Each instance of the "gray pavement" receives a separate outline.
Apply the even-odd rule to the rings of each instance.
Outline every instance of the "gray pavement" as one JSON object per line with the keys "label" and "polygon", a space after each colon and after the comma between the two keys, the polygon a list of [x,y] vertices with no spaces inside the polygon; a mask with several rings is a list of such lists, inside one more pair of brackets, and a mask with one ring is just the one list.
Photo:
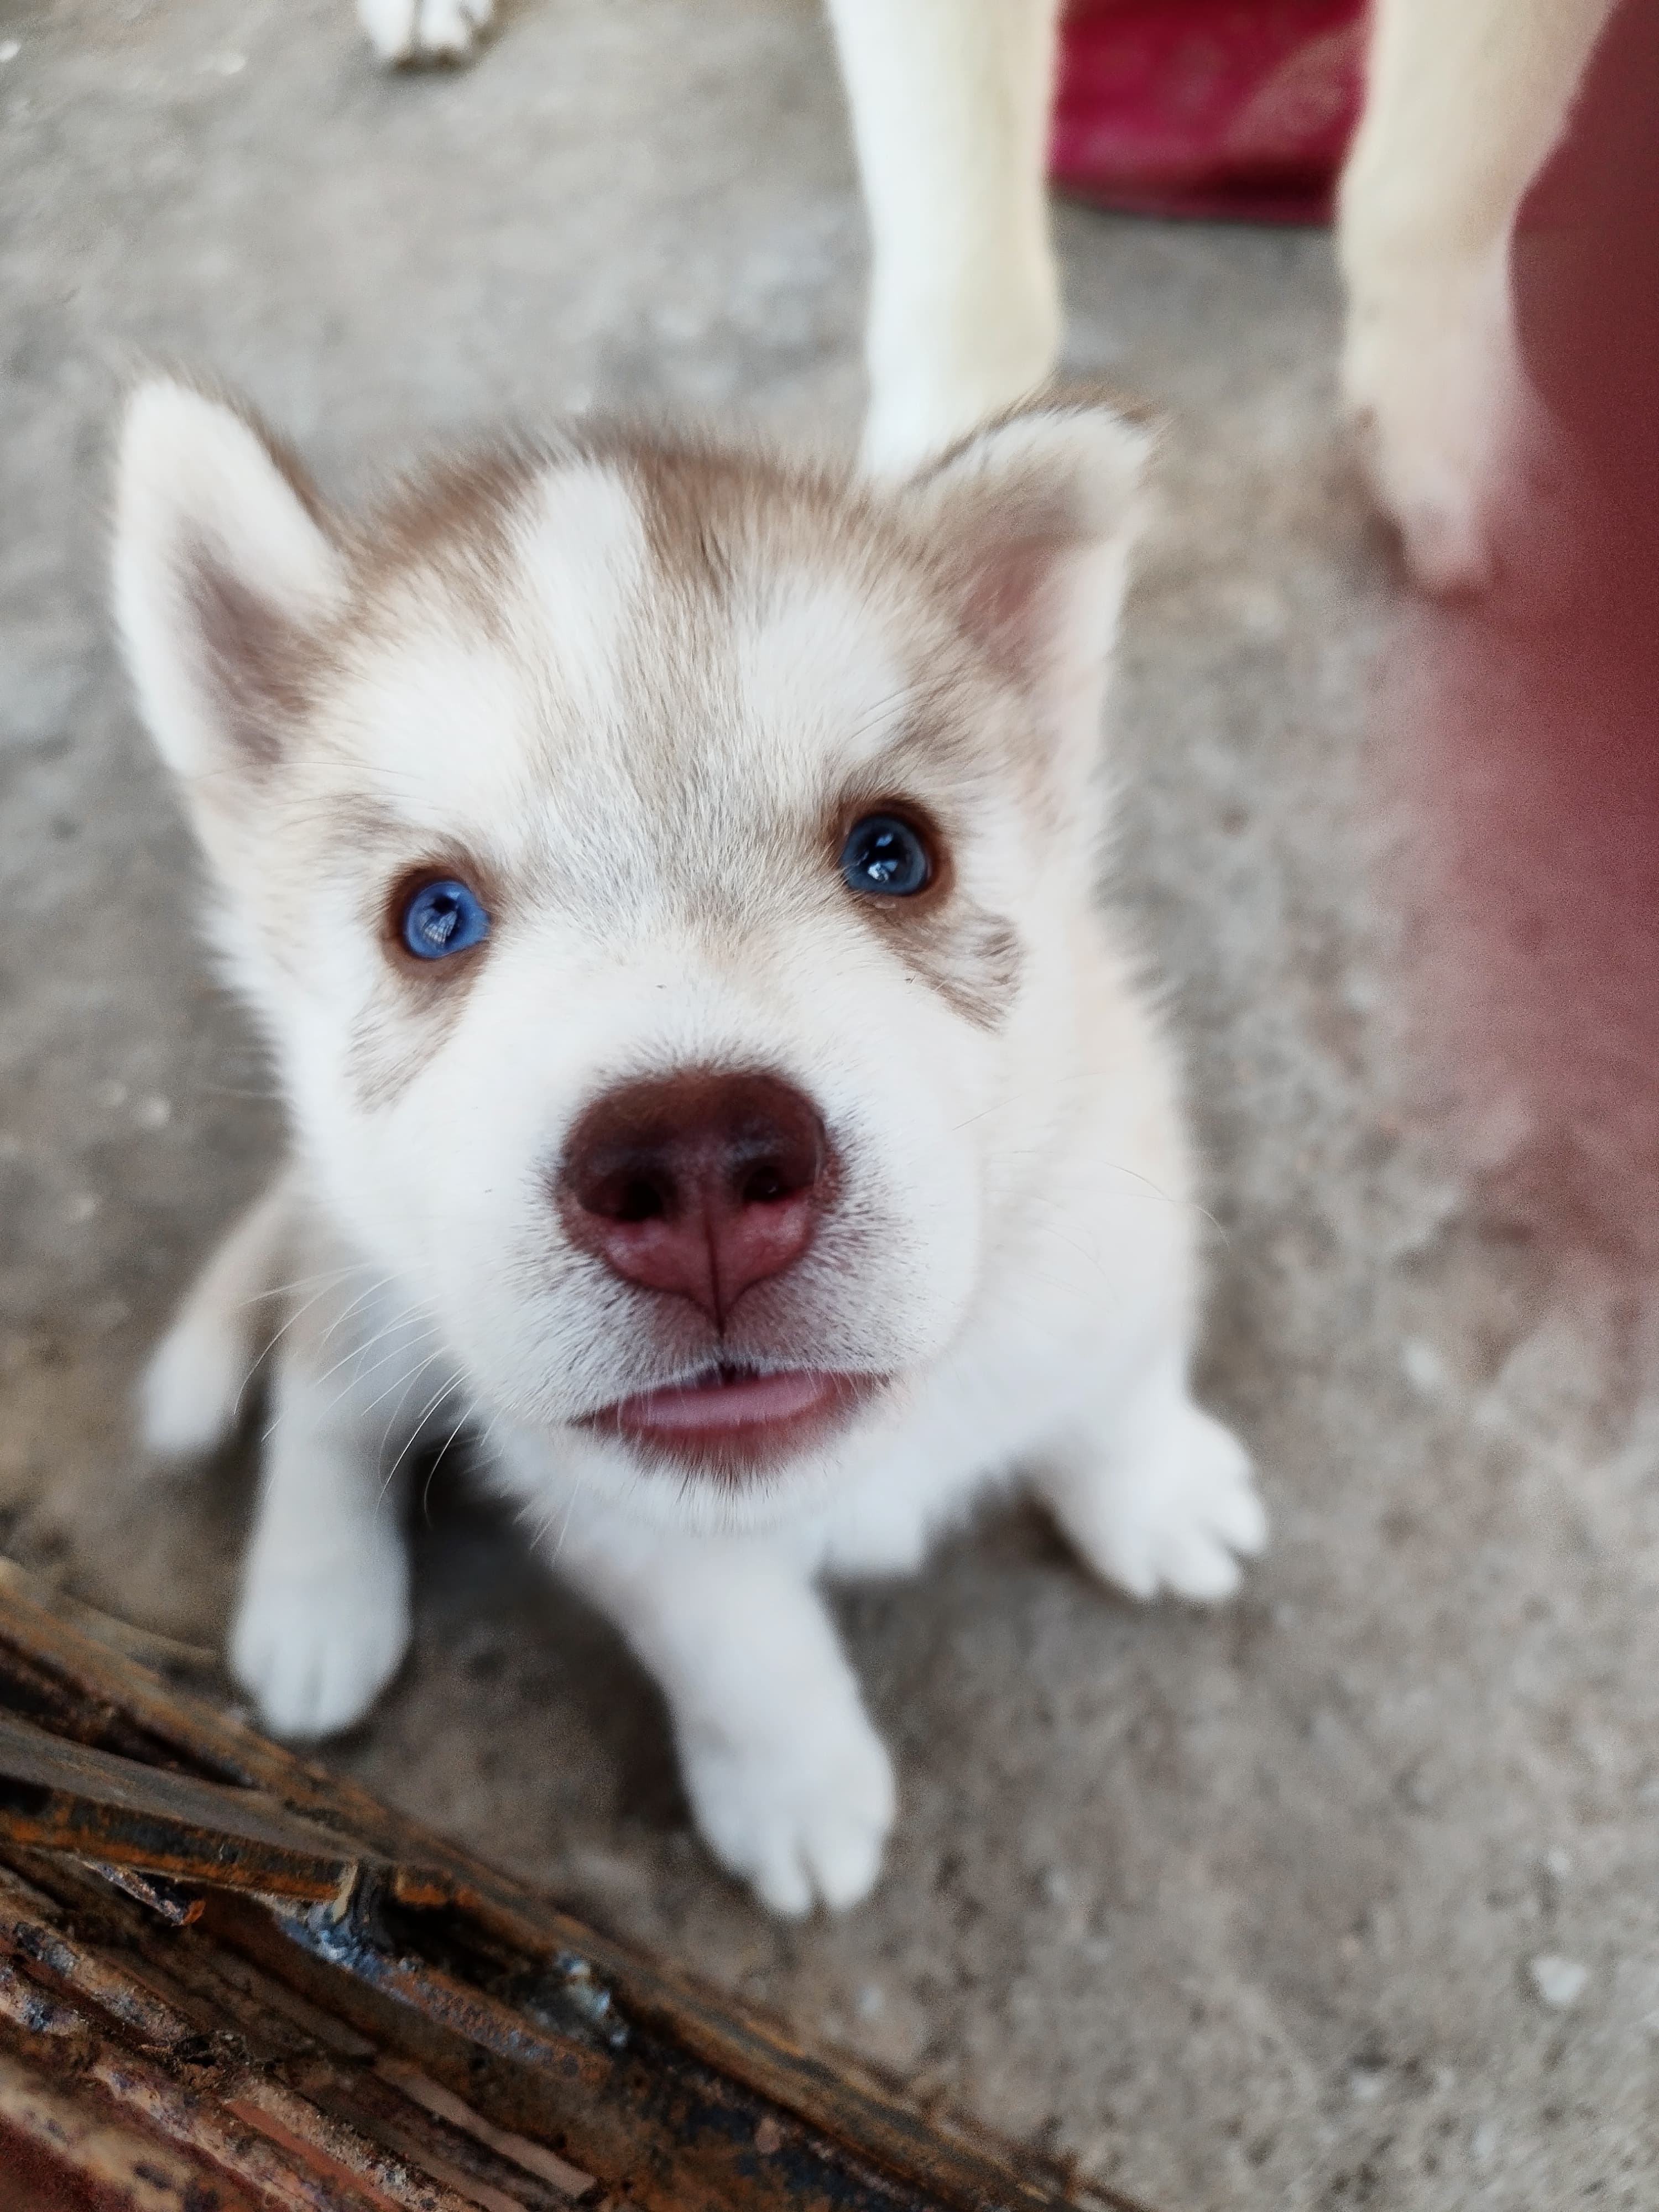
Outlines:
{"label": "gray pavement", "polygon": [[[1483,1218],[1433,1152],[1399,1051],[1389,830],[1366,700],[1395,586],[1346,465],[1331,407],[1336,299],[1328,240],[1141,222],[1063,210],[1072,361],[1170,410],[1160,517],[1132,606],[1118,746],[1126,787],[1119,893],[1170,988],[1211,1161],[1218,1230],[1206,1388],[1260,1454],[1277,1543],[1231,1613],[1142,1610],[1102,1595],[1033,1518],[999,1518],[954,1545],[921,1582],[848,1595],[847,1632],[902,1770],[903,1820],[884,1887],[848,1920],[779,1928],[710,1869],[689,1834],[657,1698],[617,1646],[445,1473],[422,1516],[417,1653],[374,1724],[332,1754],[374,1787],[710,1977],[1167,2208],[1651,2206],[1659,2201],[1659,1758],[1650,1717],[1659,1662],[1659,1425],[1594,1286],[1548,1297],[1542,1260]],[[103,605],[101,520],[112,396],[137,357],[206,364],[249,390],[343,492],[440,432],[598,399],[744,412],[819,441],[854,434],[864,240],[830,53],[807,0],[520,0],[474,70],[397,82],[375,74],[341,0],[0,0],[0,1537],[88,1599],[179,1635],[218,1634],[249,1497],[246,1458],[158,1485],[136,1465],[127,1410],[132,1376],[173,1298],[281,1142],[251,1033],[216,989],[192,933],[191,853],[112,665]]]}

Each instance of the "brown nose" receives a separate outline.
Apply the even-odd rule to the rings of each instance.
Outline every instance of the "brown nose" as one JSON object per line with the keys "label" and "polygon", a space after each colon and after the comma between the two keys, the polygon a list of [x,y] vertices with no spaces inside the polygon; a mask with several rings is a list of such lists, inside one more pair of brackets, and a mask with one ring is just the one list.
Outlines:
{"label": "brown nose", "polygon": [[807,1251],[829,1194],[832,1158],[822,1121],[805,1096],[771,1075],[690,1071],[621,1088],[601,1097],[580,1118],[567,1146],[559,1180],[560,1209],[569,1235],[627,1281],[690,1297],[720,1328],[744,1291],[789,1268]]}

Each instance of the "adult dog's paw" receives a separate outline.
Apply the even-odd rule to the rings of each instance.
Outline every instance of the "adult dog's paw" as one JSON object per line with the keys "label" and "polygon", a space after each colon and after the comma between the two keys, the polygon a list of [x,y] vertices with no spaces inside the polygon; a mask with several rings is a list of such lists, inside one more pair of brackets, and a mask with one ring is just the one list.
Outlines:
{"label": "adult dog's paw", "polygon": [[714,1856],[732,1873],[749,1882],[764,1905],[782,1917],[801,1917],[820,1903],[834,1911],[844,1910],[866,1897],[878,1878],[896,1807],[890,1756],[856,1705],[848,1711],[809,1716],[788,1739],[735,1740],[710,1732],[685,1731],[679,1743],[684,1778],[700,1830]]}
{"label": "adult dog's paw", "polygon": [[1520,440],[1530,416],[1514,332],[1505,260],[1489,257],[1463,264],[1414,268],[1374,286],[1355,281],[1342,364],[1343,396],[1357,450],[1377,502],[1396,526],[1413,579],[1431,592],[1455,593],[1481,590],[1493,580],[1491,508],[1504,472],[1521,462]]}
{"label": "adult dog's paw", "polygon": [[467,58],[494,18],[494,0],[357,0],[359,19],[379,58],[390,64],[416,64],[424,61],[453,62]]}
{"label": "adult dog's paw", "polygon": [[260,1557],[258,1546],[250,1558],[230,1640],[230,1671],[255,1704],[263,1723],[276,1736],[304,1741],[336,1735],[363,1718],[398,1668],[410,1639],[408,1568],[401,1540],[389,1529],[325,1565],[289,1565]]}
{"label": "adult dog's paw", "polygon": [[1052,1492],[1054,1507],[1073,1543],[1100,1576],[1143,1600],[1165,1591],[1194,1601],[1215,1602],[1233,1595],[1240,1582],[1239,1559],[1261,1553],[1267,1540],[1267,1522],[1248,1454],[1231,1431],[1193,1404],[1182,1403],[1137,1451],[1133,1461],[1093,1478],[1074,1474]]}

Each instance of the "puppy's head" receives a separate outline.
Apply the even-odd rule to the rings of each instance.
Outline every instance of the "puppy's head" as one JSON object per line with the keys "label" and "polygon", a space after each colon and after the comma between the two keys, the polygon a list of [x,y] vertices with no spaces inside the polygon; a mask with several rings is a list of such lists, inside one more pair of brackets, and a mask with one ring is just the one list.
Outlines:
{"label": "puppy's head", "polygon": [[884,493],[712,447],[591,428],[438,469],[361,522],[327,515],[291,460],[242,412],[163,381],[132,400],[121,446],[116,557],[118,617],[145,719],[183,787],[217,880],[220,943],[270,1038],[311,1173],[353,1236],[432,1319],[487,1410],[579,1449],[591,1477],[693,1514],[775,1508],[829,1480],[962,1328],[1024,1206],[1046,1203],[1044,1149],[1068,1111],[1068,1024],[1097,841],[1098,719],[1146,437],[1102,405],[1044,406],[993,426],[911,483]]}

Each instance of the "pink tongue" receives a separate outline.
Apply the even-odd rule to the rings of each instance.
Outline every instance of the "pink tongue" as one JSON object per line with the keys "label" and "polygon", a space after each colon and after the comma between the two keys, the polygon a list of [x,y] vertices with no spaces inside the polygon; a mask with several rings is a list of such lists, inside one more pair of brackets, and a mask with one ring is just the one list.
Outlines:
{"label": "pink tongue", "polygon": [[763,1423],[788,1419],[819,1407],[832,1388],[830,1377],[812,1370],[793,1370],[775,1375],[753,1376],[714,1385],[673,1386],[627,1400],[619,1410],[630,1426],[683,1431],[725,1427],[741,1423]]}

